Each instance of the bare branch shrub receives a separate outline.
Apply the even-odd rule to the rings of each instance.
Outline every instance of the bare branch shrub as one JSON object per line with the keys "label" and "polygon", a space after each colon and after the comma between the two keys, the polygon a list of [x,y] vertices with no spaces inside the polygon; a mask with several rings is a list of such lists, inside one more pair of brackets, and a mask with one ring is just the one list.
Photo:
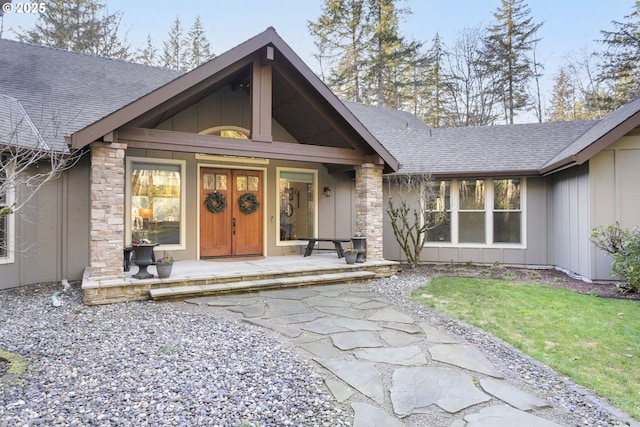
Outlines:
{"label": "bare branch shrub", "polygon": [[442,224],[445,219],[445,212],[437,209],[436,197],[431,185],[432,180],[429,174],[406,174],[387,177],[388,191],[388,201],[386,211],[390,219],[395,237],[406,257],[408,265],[412,268],[420,263],[421,252],[427,239],[429,232]]}

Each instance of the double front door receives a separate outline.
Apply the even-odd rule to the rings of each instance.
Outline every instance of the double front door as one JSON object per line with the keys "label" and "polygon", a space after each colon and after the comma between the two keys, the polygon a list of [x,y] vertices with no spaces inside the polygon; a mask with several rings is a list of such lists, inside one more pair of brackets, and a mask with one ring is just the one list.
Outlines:
{"label": "double front door", "polygon": [[206,168],[201,168],[200,173],[200,257],[212,257],[261,255],[263,250],[263,192],[262,171]]}

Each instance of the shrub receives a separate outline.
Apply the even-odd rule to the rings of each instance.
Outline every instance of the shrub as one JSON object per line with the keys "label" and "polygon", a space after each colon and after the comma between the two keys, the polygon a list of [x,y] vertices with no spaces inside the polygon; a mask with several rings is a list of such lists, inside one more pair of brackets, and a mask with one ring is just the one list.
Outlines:
{"label": "shrub", "polygon": [[601,226],[592,229],[591,240],[596,246],[611,255],[613,260],[612,267],[612,275],[621,277],[624,281],[623,288],[633,292],[640,292],[640,230],[636,227],[631,231],[621,228],[618,222],[605,228]]}

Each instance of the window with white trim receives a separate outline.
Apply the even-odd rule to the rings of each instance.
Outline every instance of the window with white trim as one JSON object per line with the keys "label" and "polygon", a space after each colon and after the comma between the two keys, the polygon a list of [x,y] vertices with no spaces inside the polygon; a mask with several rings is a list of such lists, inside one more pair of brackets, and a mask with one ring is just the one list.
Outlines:
{"label": "window with white trim", "polygon": [[[13,244],[14,214],[6,214],[0,216],[0,263],[9,263],[13,262]],[[12,188],[6,185],[8,170],[8,165],[5,157],[0,157],[0,209],[8,208],[12,206],[14,193]]]}
{"label": "window with white trim", "polygon": [[521,180],[518,178],[512,178],[506,179],[493,180],[493,192],[494,196],[493,211],[493,243],[521,243]]}
{"label": "window with white trim", "polygon": [[128,206],[130,214],[127,223],[131,242],[143,239],[148,239],[153,243],[158,243],[166,247],[176,249],[182,248],[185,244],[185,223],[184,219],[185,205],[184,176],[185,161],[143,158],[128,158],[127,169]]}
{"label": "window with white trim", "polygon": [[428,232],[427,243],[446,243],[466,245],[505,245],[523,243],[524,217],[522,204],[524,187],[524,178],[509,178],[493,179],[476,178],[456,180],[435,180],[431,182],[424,200],[430,200],[429,211],[443,213],[441,223]]}
{"label": "window with white trim", "polygon": [[317,237],[318,211],[317,186],[318,176],[317,170],[285,168],[277,168],[278,182],[278,197],[277,202],[279,221],[279,242],[295,241],[299,238],[306,237]]}

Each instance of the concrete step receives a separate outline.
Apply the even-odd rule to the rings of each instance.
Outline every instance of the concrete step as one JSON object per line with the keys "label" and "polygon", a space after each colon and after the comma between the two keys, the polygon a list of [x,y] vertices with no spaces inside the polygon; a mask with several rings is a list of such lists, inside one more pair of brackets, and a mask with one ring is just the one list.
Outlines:
{"label": "concrete step", "polygon": [[152,300],[181,299],[199,296],[245,292],[253,292],[263,290],[278,289],[316,285],[321,285],[368,281],[373,279],[376,275],[373,271],[345,271],[333,273],[328,273],[308,275],[287,275],[255,280],[248,280],[196,285],[170,286],[154,288],[149,290]]}

